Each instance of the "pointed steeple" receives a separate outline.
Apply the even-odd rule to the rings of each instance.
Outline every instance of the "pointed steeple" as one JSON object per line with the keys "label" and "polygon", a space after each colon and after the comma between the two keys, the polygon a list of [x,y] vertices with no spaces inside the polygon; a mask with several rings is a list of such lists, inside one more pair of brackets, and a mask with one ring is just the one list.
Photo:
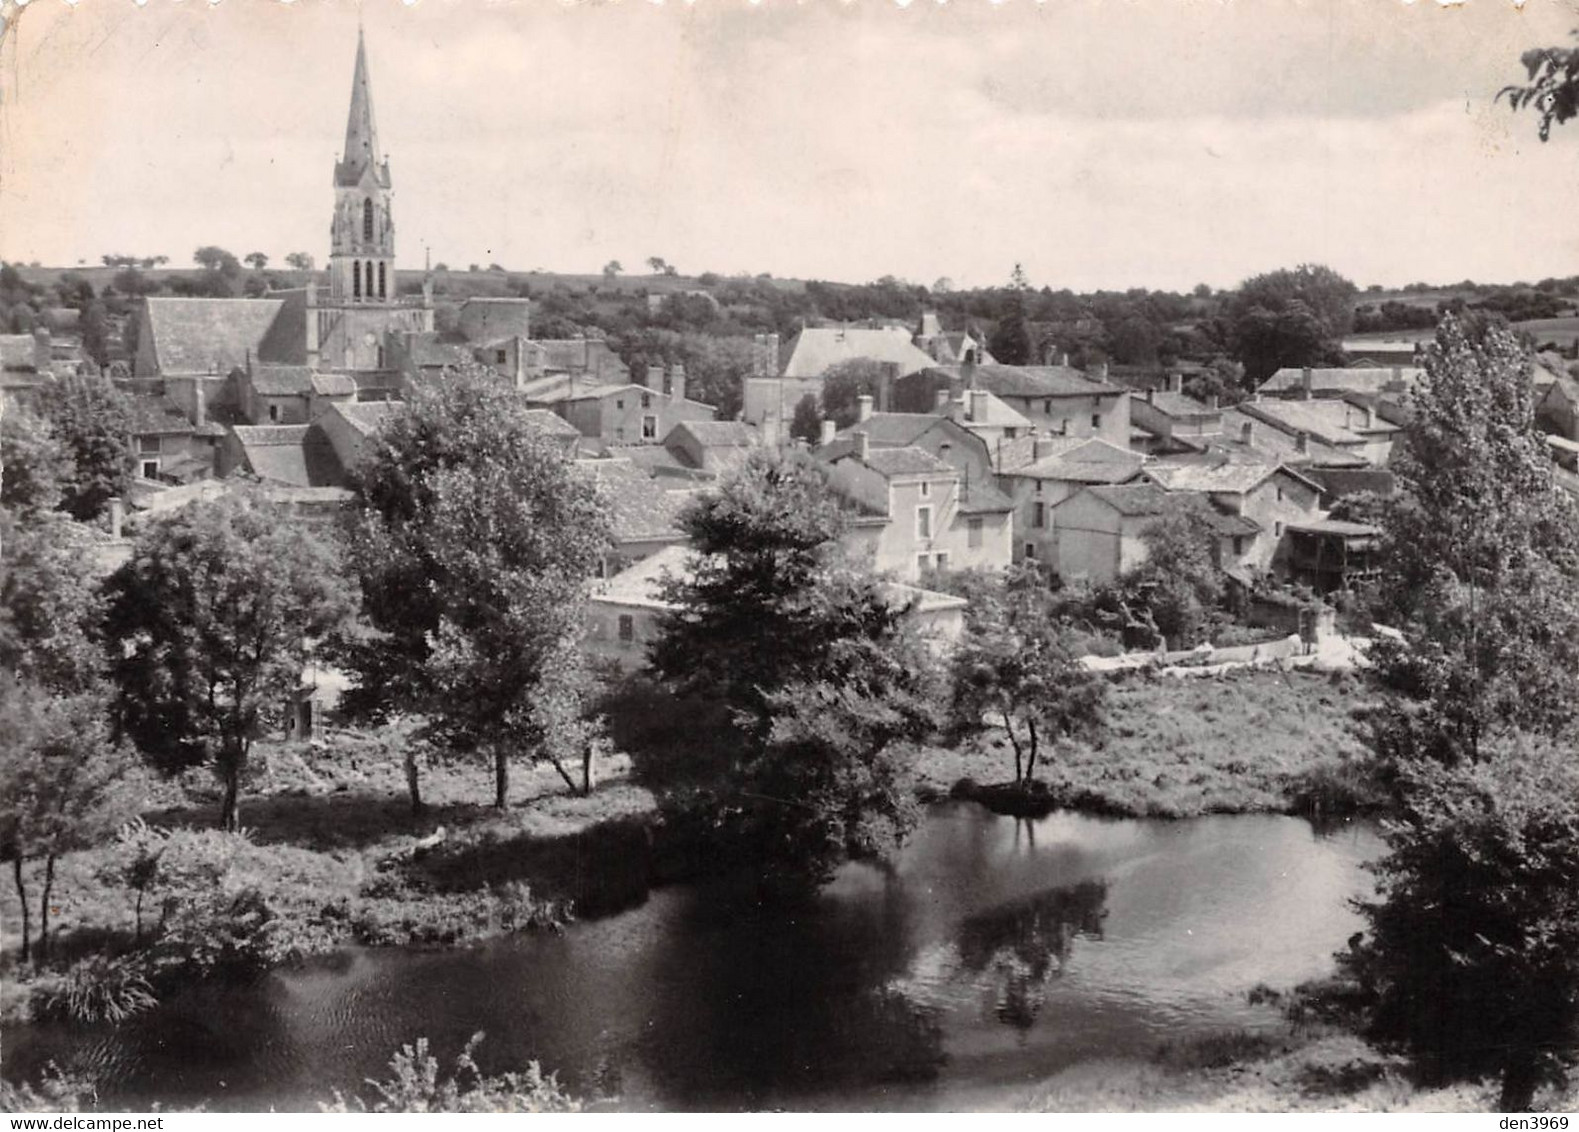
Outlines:
{"label": "pointed steeple", "polygon": [[347,187],[359,184],[367,169],[371,167],[379,186],[390,187],[388,168],[379,151],[365,48],[365,42],[360,27],[344,148],[342,159],[336,166],[336,185]]}

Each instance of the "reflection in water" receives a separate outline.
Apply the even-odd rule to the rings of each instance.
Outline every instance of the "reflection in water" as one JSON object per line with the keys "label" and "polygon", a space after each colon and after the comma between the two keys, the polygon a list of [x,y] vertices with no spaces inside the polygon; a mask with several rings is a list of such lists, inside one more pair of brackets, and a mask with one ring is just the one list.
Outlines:
{"label": "reflection in water", "polygon": [[1076,935],[1100,939],[1106,914],[1107,884],[1100,881],[1084,881],[1074,885],[1053,888],[970,917],[961,924],[957,944],[962,970],[975,974],[990,972],[995,980],[993,1014],[1002,1022],[1022,1031],[1029,1030],[1045,1005],[1048,983],[1065,971]]}
{"label": "reflection in water", "polygon": [[311,1109],[334,1088],[355,1092],[367,1076],[381,1077],[394,1049],[425,1034],[445,1062],[479,1029],[488,1034],[477,1055],[485,1073],[539,1061],[578,1095],[617,1091],[622,1107],[678,1110],[970,1108],[1000,1088],[1023,1088],[1081,1060],[1130,1054],[1181,1034],[1271,1022],[1275,1012],[1246,1003],[1245,991],[1260,981],[1283,988],[1331,971],[1331,955],[1360,924],[1348,902],[1371,884],[1362,864],[1382,850],[1372,830],[1355,825],[1318,837],[1304,821],[1269,815],[1166,821],[1107,820],[1066,813],[1018,823],[965,802],[934,806],[893,869],[850,868],[812,901],[774,909],[726,904],[696,888],[669,886],[618,915],[585,919],[559,935],[515,938],[459,951],[363,951],[273,976],[252,987],[195,987],[134,1024],[72,1032],[44,1026],[6,1027],[6,1075],[34,1075],[48,1058],[98,1075],[104,1100],[142,1109],[157,1101],[221,1109]]}

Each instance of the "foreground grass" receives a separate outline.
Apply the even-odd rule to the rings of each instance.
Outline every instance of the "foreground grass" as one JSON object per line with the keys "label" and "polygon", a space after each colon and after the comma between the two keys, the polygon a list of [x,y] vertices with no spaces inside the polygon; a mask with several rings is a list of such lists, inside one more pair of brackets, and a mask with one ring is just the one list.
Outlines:
{"label": "foreground grass", "polygon": [[[1247,669],[1212,678],[1188,679],[1139,674],[1111,687],[1105,733],[1091,742],[1065,743],[1045,754],[1038,776],[1059,806],[1111,814],[1178,818],[1213,813],[1274,812],[1335,812],[1366,807],[1377,800],[1367,780],[1368,755],[1359,730],[1369,697],[1355,677]],[[925,788],[935,794],[947,793],[963,778],[982,784],[1008,782],[1014,762],[1006,742],[989,735],[986,741],[959,749],[924,751],[918,767]]]}

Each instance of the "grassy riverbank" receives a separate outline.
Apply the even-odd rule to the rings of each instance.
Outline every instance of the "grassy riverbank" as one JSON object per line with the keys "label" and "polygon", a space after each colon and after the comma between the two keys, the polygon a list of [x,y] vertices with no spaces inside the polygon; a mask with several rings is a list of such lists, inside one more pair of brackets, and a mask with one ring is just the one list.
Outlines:
{"label": "grassy riverbank", "polygon": [[[1063,744],[1043,754],[1038,776],[1059,806],[1115,815],[1181,818],[1211,813],[1280,812],[1340,812],[1366,808],[1378,800],[1367,774],[1368,756],[1360,727],[1370,699],[1364,686],[1353,676],[1248,670],[1210,678],[1184,679],[1139,674],[1111,688],[1106,731],[1094,741]],[[945,795],[963,778],[983,785],[1010,781],[1014,762],[1006,742],[1000,740],[957,749],[927,751],[918,770],[927,789]]]}

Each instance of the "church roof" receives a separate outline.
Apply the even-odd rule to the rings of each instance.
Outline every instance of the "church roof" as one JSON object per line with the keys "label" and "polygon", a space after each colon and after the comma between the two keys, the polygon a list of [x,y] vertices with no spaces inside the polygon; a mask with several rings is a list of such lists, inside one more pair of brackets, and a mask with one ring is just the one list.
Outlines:
{"label": "church roof", "polygon": [[335,170],[335,184],[342,187],[354,187],[360,183],[366,171],[371,168],[379,185],[385,188],[391,187],[387,162],[383,160],[378,145],[364,40],[359,31],[351,98],[343,155]]}
{"label": "church roof", "polygon": [[200,374],[228,375],[233,369],[246,367],[249,357],[255,360],[264,355],[263,345],[284,304],[277,298],[245,299],[169,297],[146,297],[145,301],[156,363],[161,375]]}

